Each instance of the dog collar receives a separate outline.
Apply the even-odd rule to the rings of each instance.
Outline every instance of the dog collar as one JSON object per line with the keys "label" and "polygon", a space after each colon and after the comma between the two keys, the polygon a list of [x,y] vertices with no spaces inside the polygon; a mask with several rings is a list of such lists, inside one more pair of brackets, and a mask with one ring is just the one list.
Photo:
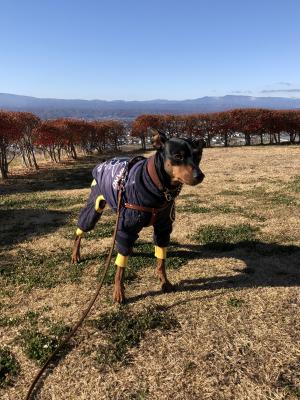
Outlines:
{"label": "dog collar", "polygon": [[157,188],[164,193],[166,200],[169,202],[175,199],[179,194],[181,190],[182,186],[182,184],[178,184],[174,189],[169,189],[164,187],[159,178],[156,170],[154,160],[154,156],[151,156],[147,161],[147,170],[151,179]]}
{"label": "dog collar", "polygon": [[165,190],[159,178],[155,167],[154,160],[154,156],[151,157],[147,159],[147,170],[151,179],[157,188],[161,191]]}

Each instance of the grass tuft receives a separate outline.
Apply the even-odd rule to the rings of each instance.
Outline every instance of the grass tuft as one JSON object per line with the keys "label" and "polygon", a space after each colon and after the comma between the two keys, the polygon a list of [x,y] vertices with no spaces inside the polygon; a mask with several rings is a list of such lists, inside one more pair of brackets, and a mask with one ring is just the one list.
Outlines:
{"label": "grass tuft", "polygon": [[64,324],[59,322],[52,324],[48,322],[49,327],[46,333],[40,332],[35,324],[37,322],[33,322],[30,327],[22,331],[20,339],[21,339],[21,345],[25,354],[26,354],[28,358],[34,360],[40,365],[44,363],[58,346],[63,337],[70,331],[70,328]]}
{"label": "grass tuft", "polygon": [[234,307],[238,308],[242,306],[245,302],[244,300],[236,298],[230,298],[227,302],[228,305]]}
{"label": "grass tuft", "polygon": [[4,316],[0,317],[0,327],[8,327],[17,326],[22,322],[22,318],[18,317],[20,316],[15,317]]}
{"label": "grass tuft", "polygon": [[20,371],[20,366],[14,355],[12,353],[8,348],[4,347],[5,348],[0,348],[0,388],[4,388],[8,386],[13,384],[17,376],[19,375]]}
{"label": "grass tuft", "polygon": [[20,249],[14,261],[7,260],[7,264],[3,264],[0,268],[0,277],[4,285],[9,283],[19,285],[23,290],[27,292],[34,288],[46,288],[48,289],[67,282],[76,283],[80,282],[82,276],[87,265],[94,261],[93,257],[88,258],[75,267],[70,265],[70,260],[71,258],[70,251],[59,250],[53,254],[46,255],[35,252],[28,249],[24,250]]}
{"label": "grass tuft", "polygon": [[300,372],[299,368],[300,364],[300,359],[298,358],[294,363],[285,366],[283,371],[280,373],[277,382],[277,386],[283,389],[288,396],[294,396],[291,398],[299,399],[300,397]]}
{"label": "grass tuft", "polygon": [[292,181],[287,184],[288,189],[296,193],[300,193],[300,175],[297,175],[293,177]]}
{"label": "grass tuft", "polygon": [[207,207],[201,206],[197,205],[199,204],[191,203],[187,203],[183,205],[176,207],[176,211],[180,212],[199,213],[207,213],[211,212],[211,209]]}
{"label": "grass tuft", "polygon": [[100,319],[92,322],[93,326],[105,333],[109,344],[100,346],[98,350],[97,360],[99,364],[104,365],[113,364],[117,362],[122,362],[126,361],[128,348],[137,347],[147,331],[156,329],[167,330],[178,327],[179,325],[176,319],[172,316],[168,315],[163,307],[151,306],[139,313],[135,314],[130,311],[126,308],[122,308],[117,311],[107,313],[100,317]]}
{"label": "grass tuft", "polygon": [[240,224],[227,227],[222,227],[215,225],[208,225],[197,230],[195,234],[191,237],[201,244],[208,250],[222,251],[226,251],[234,249],[237,244],[243,242],[248,243],[255,240],[258,228],[252,226],[248,224]]}

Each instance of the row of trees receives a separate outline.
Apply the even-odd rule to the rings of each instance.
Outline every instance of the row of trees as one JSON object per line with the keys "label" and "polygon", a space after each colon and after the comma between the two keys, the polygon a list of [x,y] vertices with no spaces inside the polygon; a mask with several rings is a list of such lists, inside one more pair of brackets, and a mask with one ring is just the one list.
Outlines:
{"label": "row of trees", "polygon": [[[117,150],[126,135],[126,129],[124,124],[118,121],[111,120],[93,121],[89,122],[77,119],[62,119],[41,121],[38,117],[31,113],[23,112],[9,112],[0,110],[0,169],[2,178],[7,178],[9,165],[16,154],[20,154],[25,165],[29,168],[39,169],[36,157],[36,151],[42,152],[45,156],[49,155],[53,162],[60,162],[63,151],[71,158],[76,159],[78,149],[88,154],[96,151],[100,153],[107,149]],[[170,137],[183,136],[204,138],[208,147],[216,138],[227,147],[231,141],[236,135],[243,135],[245,145],[250,145],[254,140],[264,144],[267,137],[268,143],[280,143],[282,133],[288,134],[290,143],[300,142],[300,110],[277,111],[262,109],[236,109],[224,112],[205,114],[181,115],[142,115],[136,118],[131,127],[131,135],[140,139],[143,148],[146,148],[146,143],[149,138],[149,128],[158,128],[162,130]]]}
{"label": "row of trees", "polygon": [[9,166],[17,154],[20,154],[25,165],[29,168],[38,169],[38,164],[36,158],[36,151],[40,151],[45,155],[49,155],[52,161],[56,162],[60,162],[62,153],[64,152],[73,159],[77,159],[77,149],[79,148],[87,154],[97,151],[100,153],[109,148],[116,150],[119,148],[120,140],[125,137],[125,127],[121,122],[110,120],[88,122],[83,120],[67,119],[62,119],[42,121],[34,114],[26,112],[12,112],[0,111],[0,169],[2,178],[7,178]]}
{"label": "row of trees", "polygon": [[156,128],[161,129],[171,137],[182,136],[192,136],[201,137],[205,139],[207,146],[211,146],[212,141],[215,137],[220,138],[224,146],[228,146],[232,138],[238,134],[244,134],[245,145],[250,145],[255,137],[263,145],[267,136],[269,144],[280,143],[282,132],[288,134],[290,143],[295,143],[298,136],[298,142],[300,142],[300,110],[293,110],[281,111],[262,109],[235,109],[230,111],[204,114],[197,114],[180,116],[174,115],[142,115],[137,118],[132,125],[132,135],[141,139],[143,148],[146,148],[147,132],[149,128]]}

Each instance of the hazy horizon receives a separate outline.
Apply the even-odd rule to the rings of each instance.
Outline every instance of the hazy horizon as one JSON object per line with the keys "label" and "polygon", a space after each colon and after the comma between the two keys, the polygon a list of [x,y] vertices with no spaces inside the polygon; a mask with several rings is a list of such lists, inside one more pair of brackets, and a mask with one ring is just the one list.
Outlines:
{"label": "hazy horizon", "polygon": [[144,102],[157,101],[179,101],[177,102],[186,101],[191,101],[199,99],[202,99],[207,97],[216,99],[221,98],[228,96],[248,97],[257,98],[274,98],[291,99],[300,100],[300,94],[299,97],[294,96],[292,97],[278,96],[280,95],[274,96],[266,96],[268,95],[255,96],[243,94],[226,94],[222,96],[205,95],[200,97],[190,98],[175,99],[159,98],[134,99],[130,100],[124,99],[110,99],[112,100],[101,98],[86,98],[80,97],[76,98],[58,97],[45,97],[33,96],[25,94],[10,93],[4,92],[0,92],[0,95],[7,95],[27,97],[35,98],[45,100],[73,100],[94,101],[98,101],[115,102],[119,101],[126,102],[134,101],[141,102],[146,101]]}

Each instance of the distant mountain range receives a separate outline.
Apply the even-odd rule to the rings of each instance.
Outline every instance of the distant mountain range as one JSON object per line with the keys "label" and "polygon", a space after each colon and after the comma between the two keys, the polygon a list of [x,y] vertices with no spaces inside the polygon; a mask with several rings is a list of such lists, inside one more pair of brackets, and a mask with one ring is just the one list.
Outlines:
{"label": "distant mountain range", "polygon": [[164,113],[177,114],[202,113],[223,111],[235,108],[258,108],[281,109],[300,109],[300,98],[264,97],[254,97],[248,96],[228,95],[221,97],[205,97],[189,100],[161,100],[161,99],[145,101],[129,101],[117,100],[113,101],[97,100],[86,100],[76,99],[72,100],[49,98],[40,98],[3,93],[0,93],[0,109],[19,111],[27,111],[32,112],[44,119],[49,119],[65,117],[83,118],[88,120],[109,118],[130,120],[136,118],[138,115],[147,113],[156,114],[166,114]]}

